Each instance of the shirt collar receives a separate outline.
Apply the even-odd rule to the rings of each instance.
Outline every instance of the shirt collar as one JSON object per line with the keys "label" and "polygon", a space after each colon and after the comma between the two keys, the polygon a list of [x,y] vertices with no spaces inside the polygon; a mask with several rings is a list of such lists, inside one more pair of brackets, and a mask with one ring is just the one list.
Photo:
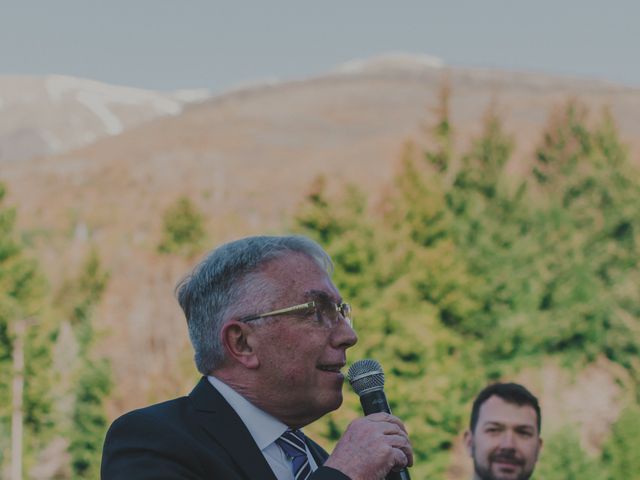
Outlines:
{"label": "shirt collar", "polygon": [[218,391],[235,411],[241,419],[249,431],[254,440],[261,451],[270,445],[286,431],[288,427],[274,417],[255,406],[232,388],[217,378],[211,375],[206,378]]}

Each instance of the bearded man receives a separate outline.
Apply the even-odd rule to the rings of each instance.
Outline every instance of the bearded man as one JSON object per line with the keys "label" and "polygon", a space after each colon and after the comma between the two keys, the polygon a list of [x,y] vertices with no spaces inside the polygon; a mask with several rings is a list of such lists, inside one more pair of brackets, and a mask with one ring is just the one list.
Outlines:
{"label": "bearded man", "polygon": [[497,383],[488,386],[480,392],[473,404],[469,428],[464,435],[465,446],[474,463],[474,473],[473,480],[528,480],[533,473],[543,442],[540,436],[541,424],[541,412],[537,398],[523,386],[515,383]]}

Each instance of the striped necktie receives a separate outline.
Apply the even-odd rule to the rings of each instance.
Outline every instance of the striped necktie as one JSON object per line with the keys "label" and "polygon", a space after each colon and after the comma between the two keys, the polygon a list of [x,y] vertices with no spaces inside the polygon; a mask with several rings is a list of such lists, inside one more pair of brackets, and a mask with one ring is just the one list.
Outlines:
{"label": "striped necktie", "polygon": [[311,469],[306,452],[305,439],[304,434],[299,430],[287,430],[275,441],[278,445],[292,462],[292,469],[295,480],[307,480],[311,473]]}

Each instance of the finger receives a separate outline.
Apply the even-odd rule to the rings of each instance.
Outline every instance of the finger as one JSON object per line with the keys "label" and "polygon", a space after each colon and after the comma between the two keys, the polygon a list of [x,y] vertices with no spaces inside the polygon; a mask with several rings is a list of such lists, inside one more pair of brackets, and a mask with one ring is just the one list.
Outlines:
{"label": "finger", "polygon": [[378,412],[380,413],[371,414],[365,417],[363,417],[371,421],[378,422],[383,422],[392,423],[396,425],[401,429],[406,432],[406,429],[402,421],[398,418],[392,415],[382,412]]}
{"label": "finger", "polygon": [[394,423],[388,422],[378,422],[377,427],[378,431],[385,435],[402,435],[407,436],[406,432],[398,425]]}
{"label": "finger", "polygon": [[411,443],[406,435],[398,434],[393,435],[389,435],[385,436],[386,443],[395,448],[401,448],[411,452],[412,448]]}
{"label": "finger", "polygon": [[409,458],[402,449],[398,448],[393,448],[393,463],[394,465],[393,470],[399,470],[410,466],[409,462]]}
{"label": "finger", "polygon": [[408,467],[409,466],[413,465],[413,453],[412,446],[407,436],[399,435],[391,435],[387,437],[387,439],[391,447],[398,450],[402,451],[406,459]]}
{"label": "finger", "polygon": [[394,418],[393,415],[383,412],[379,412],[371,414],[370,414],[364,417],[366,419],[372,421],[377,421],[384,422],[391,421],[392,418]]}
{"label": "finger", "polygon": [[412,448],[410,446],[408,447],[401,447],[401,449],[405,456],[407,460],[407,462],[406,466],[409,467],[413,466],[414,461]]}
{"label": "finger", "polygon": [[385,434],[395,434],[402,435],[408,438],[408,434],[403,424],[394,422],[381,422],[382,427]]}

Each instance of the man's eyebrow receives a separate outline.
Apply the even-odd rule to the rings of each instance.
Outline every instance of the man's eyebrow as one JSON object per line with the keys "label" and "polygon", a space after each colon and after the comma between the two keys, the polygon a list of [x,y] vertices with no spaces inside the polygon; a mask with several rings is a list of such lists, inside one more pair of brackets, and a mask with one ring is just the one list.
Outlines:
{"label": "man's eyebrow", "polygon": [[504,423],[498,421],[492,420],[487,421],[483,422],[482,426],[504,426]]}
{"label": "man's eyebrow", "polygon": [[[320,300],[333,301],[334,301],[333,297],[328,293],[324,291],[320,290],[309,290],[305,292],[305,297],[316,298]],[[343,300],[341,296],[336,299],[336,303],[342,303]]]}
{"label": "man's eyebrow", "polygon": [[533,425],[527,424],[519,424],[515,426],[515,428],[523,430],[528,430],[535,431],[535,427]]}
{"label": "man's eyebrow", "polygon": [[[483,428],[484,427],[489,426],[498,426],[502,427],[506,426],[506,424],[497,420],[488,420],[482,423]],[[520,429],[529,429],[533,431],[535,429],[534,425],[530,424],[516,424],[513,428]]]}

